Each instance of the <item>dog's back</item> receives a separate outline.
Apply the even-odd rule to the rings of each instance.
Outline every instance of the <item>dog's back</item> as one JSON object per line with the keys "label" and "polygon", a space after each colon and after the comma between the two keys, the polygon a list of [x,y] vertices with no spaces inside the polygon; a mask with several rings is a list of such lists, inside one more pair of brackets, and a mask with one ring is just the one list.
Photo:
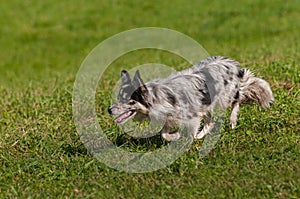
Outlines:
{"label": "dog's back", "polygon": [[226,57],[218,56],[213,56],[205,59],[201,61],[192,67],[188,69],[179,72],[175,75],[182,75],[195,74],[200,76],[204,80],[209,92],[212,103],[212,108],[215,104],[213,103],[219,103],[220,106],[225,109],[231,106],[236,102],[244,103],[255,102],[263,108],[268,108],[274,101],[273,93],[268,82],[260,78],[255,77],[253,73],[248,69],[244,68],[240,69],[240,64],[236,61]]}
{"label": "dog's back", "polygon": [[[239,85],[242,78],[240,74],[239,63],[231,59],[217,56],[213,57],[210,57],[202,61],[190,68],[182,71],[177,72],[164,79],[157,79],[146,84],[146,87],[151,91],[148,100],[150,100],[151,104],[155,104],[150,112],[154,114],[154,118],[159,117],[168,117],[170,114],[170,119],[182,120],[189,120],[194,117],[198,117],[207,112],[213,111],[214,107],[219,104],[221,108],[225,109],[231,106],[234,101],[239,97]],[[176,117],[178,116],[182,117],[180,119]]]}
{"label": "dog's back", "polygon": [[225,109],[231,106],[234,101],[239,97],[239,92],[240,82],[243,77],[240,72],[239,63],[236,61],[229,58],[218,56],[212,56],[214,57],[209,57],[195,65],[191,68],[194,74],[198,74],[204,78],[211,98],[212,103],[210,109],[213,109],[217,103],[221,108]]}

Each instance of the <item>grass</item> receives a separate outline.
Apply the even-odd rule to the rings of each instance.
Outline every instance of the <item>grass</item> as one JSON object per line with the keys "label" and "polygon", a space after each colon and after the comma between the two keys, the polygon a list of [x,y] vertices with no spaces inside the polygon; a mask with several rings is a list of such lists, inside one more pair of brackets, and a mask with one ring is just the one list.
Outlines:
{"label": "grass", "polygon": [[[300,24],[300,2],[296,0],[285,1],[275,0],[271,2],[258,0],[248,1],[194,1],[184,2],[177,0],[170,3],[166,1],[137,2],[107,1],[24,1],[13,0],[1,4],[0,11],[0,105],[0,198],[40,198],[44,197],[65,198],[300,198],[300,192],[300,129],[299,125],[300,53]],[[197,151],[202,141],[193,142],[190,150],[168,167],[151,173],[133,174],[114,170],[96,160],[88,153],[77,135],[72,116],[72,90],[76,74],[83,60],[96,45],[108,37],[125,30],[145,26],[164,27],[174,29],[190,36],[202,44],[211,55],[224,55],[240,61],[242,65],[251,69],[258,75],[270,82],[275,96],[276,102],[270,110],[264,111],[256,106],[244,106],[241,110],[238,127],[232,131],[226,126],[219,141],[213,151],[203,159],[199,159]],[[131,68],[137,65],[153,61],[170,65],[180,70],[189,66],[180,59],[164,52],[142,50],[128,54],[114,62],[108,70],[97,91],[97,113],[101,128],[119,131],[106,112],[112,87],[117,80],[121,68]],[[130,150],[148,147],[146,143],[134,143],[129,140],[123,148]],[[117,142],[121,135],[117,133],[111,136],[112,141]]]}

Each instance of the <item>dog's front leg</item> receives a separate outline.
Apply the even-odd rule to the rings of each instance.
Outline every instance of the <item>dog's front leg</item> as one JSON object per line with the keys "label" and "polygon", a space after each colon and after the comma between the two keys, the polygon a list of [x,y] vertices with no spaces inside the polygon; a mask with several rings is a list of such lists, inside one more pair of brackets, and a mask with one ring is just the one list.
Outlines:
{"label": "dog's front leg", "polygon": [[170,133],[170,129],[171,129],[169,126],[165,125],[162,129],[160,133],[161,133],[162,137],[167,141],[175,141],[179,139],[180,137],[180,133],[177,131]]}

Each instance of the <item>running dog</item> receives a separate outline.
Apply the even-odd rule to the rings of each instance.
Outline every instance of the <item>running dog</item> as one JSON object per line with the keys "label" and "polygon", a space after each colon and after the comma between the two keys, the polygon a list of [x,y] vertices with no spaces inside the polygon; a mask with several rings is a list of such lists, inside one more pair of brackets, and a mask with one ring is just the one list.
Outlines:
{"label": "running dog", "polygon": [[[188,128],[194,138],[198,139],[202,138],[211,131],[214,125],[212,117],[212,113],[217,106],[223,109],[232,108],[230,119],[231,128],[235,128],[237,124],[237,118],[239,110],[241,104],[246,103],[255,102],[263,108],[269,108],[270,104],[274,102],[274,98],[270,86],[265,80],[255,77],[249,69],[244,68],[240,69],[240,64],[236,61],[229,58],[218,56],[213,56],[205,59],[190,68],[172,74],[166,78],[159,79],[155,79],[147,83],[144,83],[137,69],[132,81],[128,72],[124,70],[121,73],[121,79],[122,83],[118,97],[118,102],[114,103],[108,110],[110,115],[117,116],[114,120],[117,123],[124,123],[132,118],[139,120],[142,118],[150,118],[163,123],[164,125],[160,133],[165,140],[170,141],[174,141],[180,138],[180,133],[178,129],[183,127]],[[204,126],[199,133],[202,118],[204,121]]]}

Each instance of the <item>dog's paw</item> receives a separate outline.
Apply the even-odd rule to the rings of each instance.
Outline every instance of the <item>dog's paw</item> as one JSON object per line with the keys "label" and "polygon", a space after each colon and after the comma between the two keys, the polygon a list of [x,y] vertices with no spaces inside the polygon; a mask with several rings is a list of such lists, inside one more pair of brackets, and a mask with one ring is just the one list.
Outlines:
{"label": "dog's paw", "polygon": [[206,133],[202,130],[201,132],[197,133],[194,137],[194,139],[201,139],[208,133]]}
{"label": "dog's paw", "polygon": [[170,142],[171,141],[175,141],[179,139],[180,137],[180,133],[178,132],[174,132],[176,133],[162,133],[162,136],[165,140]]}
{"label": "dog's paw", "polygon": [[237,126],[237,122],[235,121],[230,121],[231,127],[231,129],[233,129]]}
{"label": "dog's paw", "polygon": [[214,123],[210,123],[210,124],[204,126],[204,128],[198,133],[194,136],[194,139],[201,139],[206,135],[210,133],[214,126]]}
{"label": "dog's paw", "polygon": [[231,129],[234,129],[236,126],[237,125],[232,123],[231,125]]}

